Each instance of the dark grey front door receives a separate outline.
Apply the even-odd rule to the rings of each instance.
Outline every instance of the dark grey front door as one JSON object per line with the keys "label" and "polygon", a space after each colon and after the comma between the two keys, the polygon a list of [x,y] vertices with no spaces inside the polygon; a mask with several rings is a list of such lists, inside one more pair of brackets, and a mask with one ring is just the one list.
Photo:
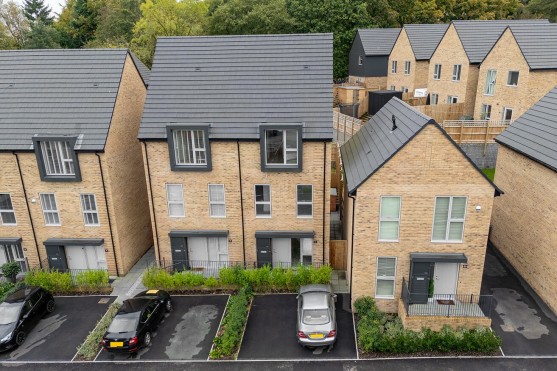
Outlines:
{"label": "dark grey front door", "polygon": [[256,238],[257,256],[257,267],[263,267],[264,265],[268,265],[272,266],[272,259],[271,238]]}
{"label": "dark grey front door", "polygon": [[410,291],[410,304],[426,304],[428,301],[428,295],[431,270],[431,262],[412,262],[410,282],[409,293]]}
{"label": "dark grey front door", "polygon": [[171,237],[171,248],[173,264],[173,269],[176,271],[182,271],[187,269],[187,261],[188,257],[187,252],[187,245],[186,238],[182,237]]}
{"label": "dark grey front door", "polygon": [[68,269],[65,251],[64,246],[56,245],[45,245],[49,266],[50,268],[55,269],[62,271],[67,271]]}

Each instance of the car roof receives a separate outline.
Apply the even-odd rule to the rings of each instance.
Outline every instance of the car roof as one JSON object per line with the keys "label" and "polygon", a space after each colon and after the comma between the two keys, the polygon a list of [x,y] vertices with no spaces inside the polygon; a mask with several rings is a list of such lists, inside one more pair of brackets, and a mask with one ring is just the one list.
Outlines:
{"label": "car roof", "polygon": [[164,292],[165,291],[159,290],[150,289],[141,292],[134,296],[134,298],[149,298],[149,299],[158,297],[163,296]]}
{"label": "car roof", "polygon": [[308,285],[302,286],[300,288],[300,294],[304,294],[310,292],[319,292],[332,293],[330,285],[326,284],[310,284],[312,285]]}
{"label": "car roof", "polygon": [[122,305],[117,314],[126,314],[138,312],[142,311],[149,303],[153,301],[154,298],[148,298],[143,297],[139,298],[133,298],[125,300]]}
{"label": "car roof", "polygon": [[25,300],[31,295],[41,289],[39,288],[41,287],[30,286],[32,287],[26,287],[19,289],[10,295],[4,301],[10,303],[21,302]]}
{"label": "car roof", "polygon": [[310,293],[303,294],[303,309],[327,309],[329,306],[329,295],[325,292],[312,292]]}

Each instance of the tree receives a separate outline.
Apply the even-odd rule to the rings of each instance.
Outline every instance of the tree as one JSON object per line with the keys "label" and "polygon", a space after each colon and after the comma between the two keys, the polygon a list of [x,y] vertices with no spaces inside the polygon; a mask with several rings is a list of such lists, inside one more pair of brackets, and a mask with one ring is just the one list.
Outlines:
{"label": "tree", "polygon": [[31,26],[31,30],[28,35],[24,47],[26,49],[47,49],[60,48],[59,38],[59,32],[53,27],[38,20]]}
{"label": "tree", "polygon": [[213,10],[209,10],[210,15],[208,21],[208,33],[213,34],[270,34],[291,33],[294,28],[294,20],[287,12],[285,0],[231,0],[223,2]]}
{"label": "tree", "polygon": [[95,33],[95,39],[91,41],[86,45],[89,47],[100,47],[119,46],[128,47],[133,37],[133,30],[135,23],[141,18],[141,7],[142,0],[107,0],[106,5],[100,9],[99,13],[98,24]]}
{"label": "tree", "polygon": [[534,16],[534,17],[547,18],[552,22],[557,22],[557,0],[531,0],[525,8],[526,12]]}
{"label": "tree", "polygon": [[37,21],[41,21],[45,25],[51,25],[53,22],[53,18],[50,13],[51,13],[51,8],[45,5],[44,0],[24,0],[24,4],[23,12],[26,18],[32,23]]}
{"label": "tree", "polygon": [[151,67],[157,36],[186,36],[202,34],[206,21],[207,5],[204,1],[192,0],[147,0],[141,6],[142,15],[134,27],[134,36],[132,40],[131,47],[140,59],[149,66]]}
{"label": "tree", "polygon": [[376,27],[384,28],[399,27],[399,24],[397,20],[397,13],[390,5],[388,0],[367,0],[367,10],[370,20],[370,24]]}
{"label": "tree", "polygon": [[0,21],[0,50],[15,49],[17,46],[14,39],[11,36],[8,32],[5,25]]}
{"label": "tree", "polygon": [[29,30],[29,24],[20,7],[13,1],[10,1],[4,4],[0,4],[0,19],[8,33],[12,38],[17,48],[22,48],[26,40],[26,37]]}
{"label": "tree", "polygon": [[104,2],[97,2],[90,0],[69,0],[61,13],[59,20],[56,25],[56,27],[60,33],[60,43],[63,48],[81,48],[88,42],[94,38],[98,20],[98,13]]}

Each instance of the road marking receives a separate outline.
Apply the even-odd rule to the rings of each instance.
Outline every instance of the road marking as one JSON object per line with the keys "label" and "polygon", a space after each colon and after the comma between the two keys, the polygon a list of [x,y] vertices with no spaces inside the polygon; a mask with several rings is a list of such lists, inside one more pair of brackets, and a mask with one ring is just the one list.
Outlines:
{"label": "road marking", "polygon": [[[230,295],[229,294],[226,305],[220,320],[219,325],[217,329],[217,334],[216,332],[214,337],[213,335],[213,339],[215,338],[222,325],[222,322],[226,313],[226,310],[230,299]],[[211,347],[207,360],[208,362],[210,359],[210,354],[213,350],[214,345],[214,341],[211,346]]]}
{"label": "road marking", "polygon": [[360,359],[359,355],[357,334],[356,329],[356,327],[354,313],[352,312],[353,325],[354,331],[355,344],[356,352],[356,359]]}
{"label": "road marking", "polygon": [[98,357],[101,353],[103,351],[102,346],[101,348],[97,354],[93,361],[94,362],[96,361]]}
{"label": "road marking", "polygon": [[504,358],[505,356],[505,355],[503,351],[501,345],[499,348],[501,353]]}

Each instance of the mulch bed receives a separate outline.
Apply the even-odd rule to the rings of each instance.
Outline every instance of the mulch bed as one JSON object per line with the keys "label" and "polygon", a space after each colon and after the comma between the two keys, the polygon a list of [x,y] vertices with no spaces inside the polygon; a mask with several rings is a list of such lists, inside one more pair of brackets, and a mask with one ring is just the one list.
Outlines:
{"label": "mulch bed", "polygon": [[429,357],[442,358],[475,357],[493,357],[502,356],[502,354],[499,350],[491,354],[475,352],[429,352],[407,353],[373,353],[363,353],[359,350],[360,351],[359,356],[363,359],[386,358],[392,358],[411,357],[418,358]]}
{"label": "mulch bed", "polygon": [[441,305],[455,305],[455,302],[453,300],[449,299],[436,299],[436,302]]}
{"label": "mulch bed", "polygon": [[104,288],[93,289],[81,288],[77,288],[71,291],[53,292],[51,293],[55,296],[78,296],[101,295],[109,295],[112,293],[113,289],[112,287],[108,287]]}

